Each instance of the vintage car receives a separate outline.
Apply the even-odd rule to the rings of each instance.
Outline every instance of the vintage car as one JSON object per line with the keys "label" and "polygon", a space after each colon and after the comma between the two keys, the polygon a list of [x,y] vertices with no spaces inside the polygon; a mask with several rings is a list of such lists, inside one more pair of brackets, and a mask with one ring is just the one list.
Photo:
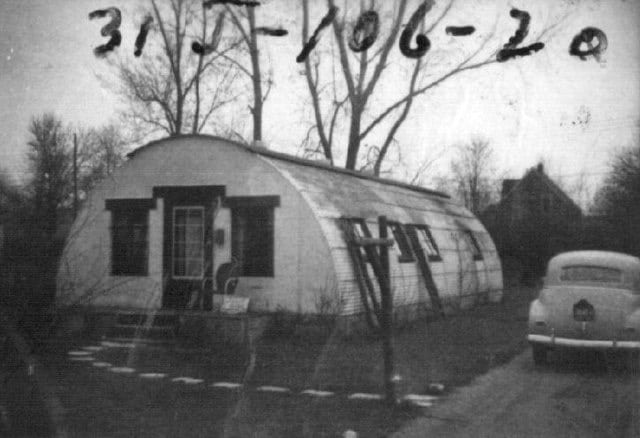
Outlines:
{"label": "vintage car", "polygon": [[640,259],[620,253],[600,251],[574,251],[557,255],[549,261],[542,289],[538,298],[531,303],[528,324],[528,340],[532,347],[534,363],[539,364],[546,363],[549,349],[567,348],[628,350],[636,362],[640,348]]}

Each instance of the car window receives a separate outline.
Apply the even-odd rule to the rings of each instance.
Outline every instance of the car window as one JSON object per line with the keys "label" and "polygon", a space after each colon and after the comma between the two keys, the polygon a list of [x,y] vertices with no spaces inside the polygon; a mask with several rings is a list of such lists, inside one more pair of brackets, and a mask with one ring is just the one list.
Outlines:
{"label": "car window", "polygon": [[564,282],[587,282],[610,283],[621,283],[623,279],[622,271],[613,268],[597,266],[582,266],[566,266],[562,268],[560,280]]}

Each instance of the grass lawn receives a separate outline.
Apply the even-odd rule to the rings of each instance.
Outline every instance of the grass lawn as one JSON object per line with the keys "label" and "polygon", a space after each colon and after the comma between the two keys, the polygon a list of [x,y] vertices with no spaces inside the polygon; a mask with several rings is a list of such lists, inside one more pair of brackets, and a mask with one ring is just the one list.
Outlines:
{"label": "grass lawn", "polygon": [[[404,421],[421,414],[422,410],[410,409],[390,411],[378,400],[350,400],[347,395],[357,392],[383,394],[381,344],[374,338],[344,338],[336,335],[293,336],[264,338],[257,343],[255,367],[242,389],[212,388],[214,382],[242,382],[249,356],[242,348],[222,347],[205,352],[153,347],[106,348],[93,354],[95,361],[105,361],[116,367],[132,367],[136,372],[121,374],[93,366],[91,362],[72,362],[66,353],[71,349],[93,344],[88,341],[75,345],[50,344],[39,356],[55,382],[58,397],[66,410],[66,425],[69,436],[198,437],[202,436],[257,437],[335,437],[350,429],[365,437],[385,436],[398,428]],[[506,362],[526,347],[525,334],[528,303],[534,294],[532,289],[518,288],[506,293],[504,304],[484,306],[437,321],[417,323],[394,334],[394,346],[399,395],[424,393],[430,383],[443,383],[449,389],[467,383],[493,366]],[[299,393],[310,388],[335,392],[330,397],[313,397]],[[290,389],[287,393],[257,391],[259,385],[273,385]],[[170,381],[181,376],[203,379],[203,383],[191,385]],[[138,373],[167,373],[167,378],[143,379]]]}

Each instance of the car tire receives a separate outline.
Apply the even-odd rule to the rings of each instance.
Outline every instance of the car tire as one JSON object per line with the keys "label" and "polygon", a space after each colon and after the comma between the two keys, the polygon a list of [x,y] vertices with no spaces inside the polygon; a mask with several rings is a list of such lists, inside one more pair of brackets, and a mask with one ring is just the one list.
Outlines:
{"label": "car tire", "polygon": [[547,363],[547,354],[548,350],[546,347],[538,345],[532,345],[532,348],[533,360],[536,365],[546,365]]}

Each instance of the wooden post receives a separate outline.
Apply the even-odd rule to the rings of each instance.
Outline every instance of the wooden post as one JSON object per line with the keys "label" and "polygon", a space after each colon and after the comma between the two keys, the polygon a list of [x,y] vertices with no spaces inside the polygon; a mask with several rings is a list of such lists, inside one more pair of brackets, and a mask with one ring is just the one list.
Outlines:
{"label": "wooden post", "polygon": [[[390,273],[388,245],[380,245],[380,261],[382,273],[380,280],[381,306],[381,314],[380,325],[382,340],[383,359],[384,363],[385,397],[386,402],[394,407],[397,403],[395,391],[394,368],[394,358],[392,340],[393,299],[391,290],[390,279]],[[388,234],[387,220],[385,216],[379,216],[379,235],[380,239],[386,239]]]}
{"label": "wooden post", "polygon": [[73,186],[74,194],[73,203],[74,219],[77,215],[78,209],[78,195],[77,172],[77,136],[74,132],[73,141]]}

